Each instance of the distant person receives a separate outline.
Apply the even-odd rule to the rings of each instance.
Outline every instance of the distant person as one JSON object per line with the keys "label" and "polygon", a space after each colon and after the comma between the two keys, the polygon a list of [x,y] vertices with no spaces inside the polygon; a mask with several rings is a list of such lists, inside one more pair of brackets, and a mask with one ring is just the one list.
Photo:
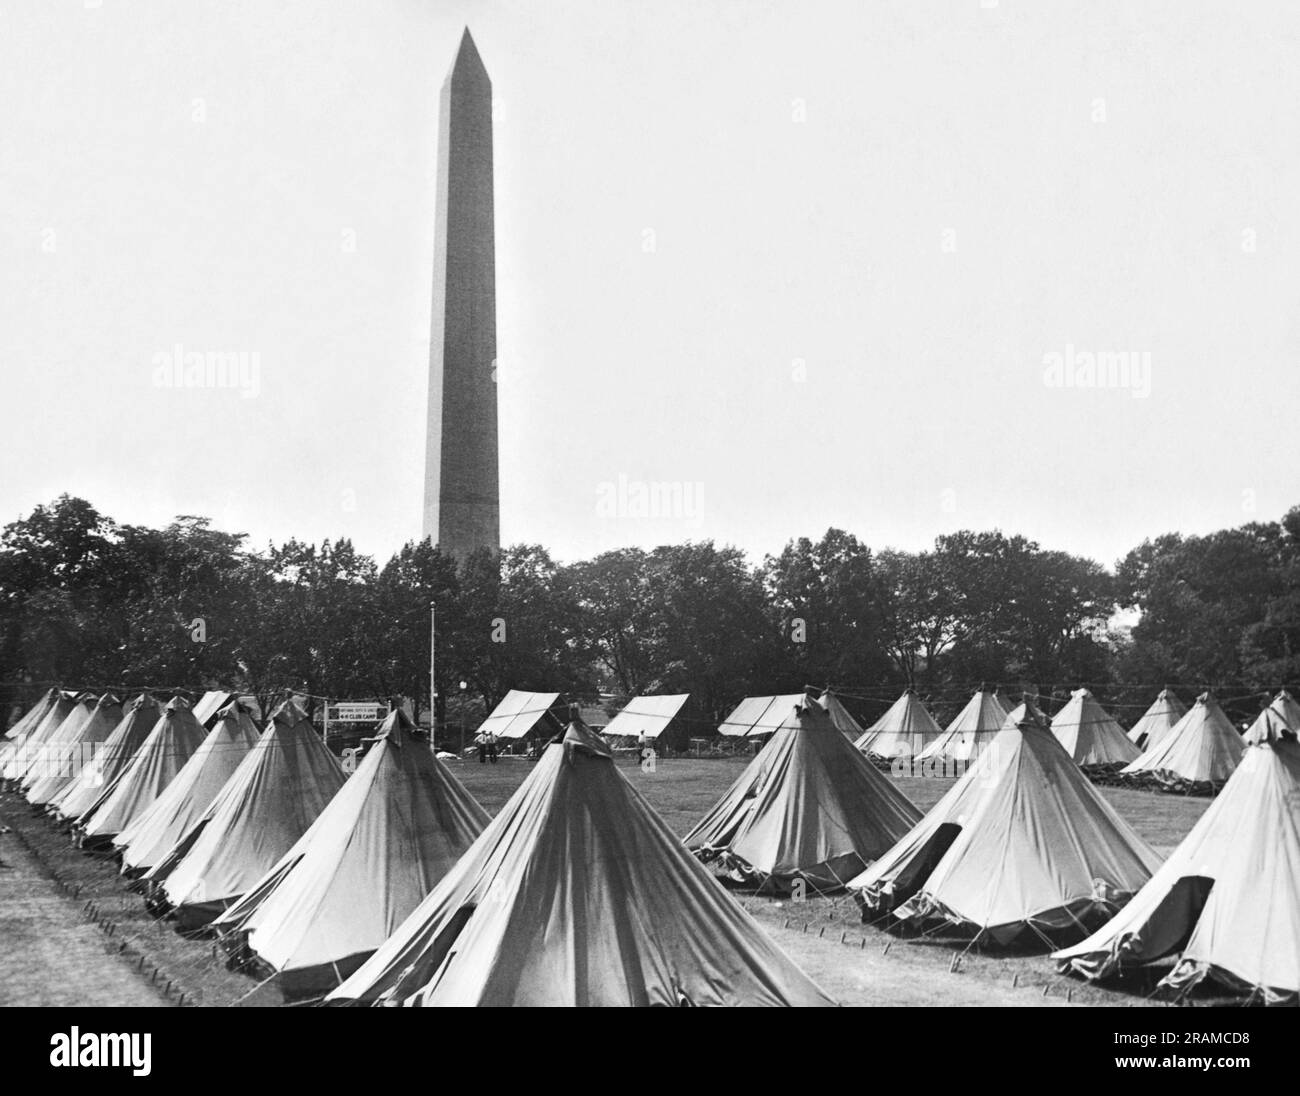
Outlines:
{"label": "distant person", "polygon": [[497,763],[498,757],[498,751],[495,733],[489,732],[487,736],[487,752],[488,758],[492,764]]}
{"label": "distant person", "polygon": [[638,736],[637,753],[638,761],[642,762],[646,759],[648,746],[648,740],[643,729]]}
{"label": "distant person", "polygon": [[478,759],[481,764],[486,763],[487,757],[487,735],[481,734],[477,737],[476,742],[478,753]]}

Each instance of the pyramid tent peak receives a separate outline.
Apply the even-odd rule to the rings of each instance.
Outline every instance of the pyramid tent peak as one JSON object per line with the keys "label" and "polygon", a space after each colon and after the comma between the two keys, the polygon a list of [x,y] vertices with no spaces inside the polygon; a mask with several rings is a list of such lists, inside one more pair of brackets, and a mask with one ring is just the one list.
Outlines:
{"label": "pyramid tent peak", "polygon": [[1258,745],[1262,743],[1272,743],[1288,738],[1294,740],[1298,733],[1275,707],[1269,706],[1263,708],[1243,736],[1243,742],[1247,745]]}
{"label": "pyramid tent peak", "polygon": [[297,723],[307,721],[307,714],[296,701],[291,697],[282,701],[272,709],[268,724],[272,723],[284,726],[291,726]]}
{"label": "pyramid tent peak", "polygon": [[1025,696],[1019,705],[1012,708],[1008,713],[1004,728],[1031,729],[1047,731],[1051,726],[1051,720],[1038,706],[1032,698]]}
{"label": "pyramid tent peak", "polygon": [[612,759],[614,755],[608,744],[579,718],[575,716],[566,728],[560,740],[567,751],[578,750],[593,756]]}
{"label": "pyramid tent peak", "polygon": [[1273,699],[1270,705],[1295,731],[1300,732],[1300,705],[1286,689],[1281,689]]}
{"label": "pyramid tent peak", "polygon": [[399,706],[393,708],[381,723],[376,732],[376,737],[390,737],[397,738],[415,733],[417,729],[413,721],[403,708]]}

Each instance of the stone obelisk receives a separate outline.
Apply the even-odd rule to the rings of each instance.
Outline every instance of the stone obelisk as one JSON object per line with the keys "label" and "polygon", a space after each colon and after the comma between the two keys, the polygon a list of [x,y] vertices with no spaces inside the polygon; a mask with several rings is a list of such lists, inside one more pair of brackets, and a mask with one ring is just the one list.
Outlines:
{"label": "stone obelisk", "polygon": [[494,255],[492,85],[467,28],[451,71],[442,88],[441,98],[423,535],[459,559],[480,547],[496,551],[500,548]]}

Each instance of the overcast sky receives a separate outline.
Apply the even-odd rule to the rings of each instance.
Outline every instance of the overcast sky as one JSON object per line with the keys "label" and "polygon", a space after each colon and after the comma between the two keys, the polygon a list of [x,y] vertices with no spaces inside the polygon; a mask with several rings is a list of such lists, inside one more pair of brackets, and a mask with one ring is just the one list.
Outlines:
{"label": "overcast sky", "polygon": [[[623,545],[714,538],[760,555],[835,524],[876,546],[921,548],[948,529],[1002,527],[1109,563],[1147,536],[1275,519],[1300,499],[1300,221],[1300,6],[1266,3],[982,0],[816,3],[530,2],[458,4],[413,0],[7,0],[0,16],[0,522],[66,491],[86,497],[121,522],[159,523],[193,512],[255,539],[348,537],[382,558],[420,532],[439,90],[467,22],[494,83],[503,539],[544,543],[565,560]],[[167,386],[158,367],[177,347],[257,356],[256,382],[220,389]],[[1133,352],[1139,366],[1112,388],[1067,387],[1095,352]],[[679,484],[668,514],[637,518],[637,484]]]}

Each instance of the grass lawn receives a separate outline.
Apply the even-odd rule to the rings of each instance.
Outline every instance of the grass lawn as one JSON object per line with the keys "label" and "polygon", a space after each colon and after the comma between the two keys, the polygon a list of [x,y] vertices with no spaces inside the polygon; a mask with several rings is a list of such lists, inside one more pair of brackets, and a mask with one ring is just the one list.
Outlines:
{"label": "grass lawn", "polygon": [[[848,897],[814,897],[800,903],[737,893],[736,897],[795,960],[839,1002],[860,1005],[1141,1005],[1158,976],[1142,975],[1103,989],[1058,977],[1045,955],[968,951],[955,974],[949,969],[964,943],[938,937],[900,938],[863,924],[856,907]],[[138,978],[136,956],[143,956],[144,977],[156,966],[190,1004],[278,1004],[278,995],[227,969],[209,940],[183,938],[166,923],[153,920],[110,863],[72,848],[65,833],[12,794],[0,794],[0,824],[18,828],[47,869],[65,889],[61,915],[72,921],[83,920],[82,907],[88,900],[97,903],[105,951],[116,952],[125,941],[124,980]],[[630,758],[617,761],[621,770],[679,835],[684,835],[733,781],[750,759],[660,759],[654,773],[644,773]],[[1106,787],[1101,792],[1153,847],[1165,854],[1177,844],[1208,806],[1209,800]],[[489,813],[495,814],[532,769],[533,762],[504,757],[494,766],[467,759],[447,763]],[[928,809],[952,786],[952,779],[891,778],[920,809]],[[0,983],[41,976],[42,955],[10,948],[0,961]],[[136,988],[123,984],[121,1003],[131,1000]],[[47,902],[42,916],[53,916]]]}

